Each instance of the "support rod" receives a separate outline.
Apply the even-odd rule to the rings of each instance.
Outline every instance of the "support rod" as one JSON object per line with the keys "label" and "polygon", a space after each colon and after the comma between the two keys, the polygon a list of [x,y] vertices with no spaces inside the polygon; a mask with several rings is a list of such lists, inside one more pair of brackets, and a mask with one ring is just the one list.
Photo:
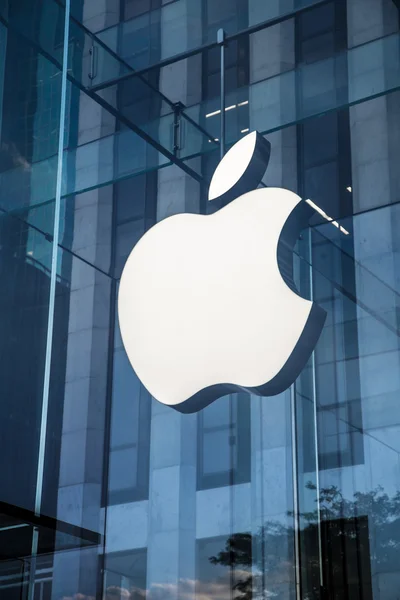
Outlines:
{"label": "support rod", "polygon": [[[63,160],[66,107],[68,62],[70,4],[70,0],[66,0],[65,7],[64,28],[63,59],[61,77],[61,89],[57,173],[53,233],[52,251],[47,332],[42,404],[36,487],[35,504],[34,511],[36,516],[41,516],[43,489],[47,427],[49,407],[52,350],[55,312],[55,306],[57,275],[58,249],[60,225]],[[39,540],[39,529],[34,526],[32,536],[32,544],[28,586],[28,600],[33,600],[35,593],[36,563]]]}
{"label": "support rod", "polygon": [[217,41],[220,47],[220,92],[221,104],[220,108],[221,112],[220,139],[220,154],[221,160],[225,153],[226,122],[225,107],[225,36],[226,38],[224,29],[219,29],[217,35]]}

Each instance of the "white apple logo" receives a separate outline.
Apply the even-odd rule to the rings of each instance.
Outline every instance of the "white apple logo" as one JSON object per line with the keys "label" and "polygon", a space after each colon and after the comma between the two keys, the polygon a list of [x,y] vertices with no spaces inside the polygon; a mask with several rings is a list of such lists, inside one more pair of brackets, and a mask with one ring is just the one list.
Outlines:
{"label": "white apple logo", "polygon": [[236,143],[219,164],[210,186],[210,201],[218,197],[227,200],[247,191],[212,215],[181,214],[167,218],[150,229],[136,245],[127,261],[121,278],[118,303],[121,334],[128,357],[139,378],[147,389],[157,400],[182,412],[195,412],[226,393],[243,389],[262,395],[274,395],[283,391],[291,385],[306,363],[320,335],[326,314],[319,306],[297,295],[293,281],[293,246],[312,209],[293,192],[279,188],[254,189],[261,180],[268,164],[270,144],[255,131]]}

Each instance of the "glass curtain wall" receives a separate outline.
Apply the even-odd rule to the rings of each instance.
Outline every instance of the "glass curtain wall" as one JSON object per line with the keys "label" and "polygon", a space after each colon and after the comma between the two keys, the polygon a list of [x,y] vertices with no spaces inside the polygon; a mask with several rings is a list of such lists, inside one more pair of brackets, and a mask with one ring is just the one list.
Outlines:
{"label": "glass curtain wall", "polygon": [[[0,269],[2,277],[0,410],[3,488],[0,497],[0,597],[9,600],[175,599],[397,600],[400,581],[398,562],[400,496],[399,429],[399,251],[400,49],[398,5],[391,0],[322,0],[267,3],[256,0],[219,2],[192,0],[105,0],[99,1],[18,0],[0,5]],[[203,214],[217,210],[207,202],[207,187],[219,158],[220,111],[219,58],[215,31],[226,29],[226,104],[227,146],[255,128],[270,140],[273,154],[263,184],[289,188],[317,206],[309,227],[301,233],[293,260],[298,289],[326,309],[327,321],[313,357],[293,387],[277,397],[263,398],[243,393],[225,396],[196,415],[181,415],[151,398],[130,367],[119,332],[116,304],[121,271],[134,245],[153,224],[180,212]]]}
{"label": "glass curtain wall", "polygon": [[[29,213],[35,203],[40,182],[32,171],[31,165],[53,156],[56,164],[59,141],[62,79],[62,51],[64,43],[64,12],[60,11],[55,19],[54,12],[42,10],[38,3],[3,3],[1,8],[0,45],[1,50],[0,67],[0,171],[1,175],[0,192],[0,267],[2,280],[1,309],[1,401],[0,406],[1,416],[2,492],[0,501],[18,506],[33,513],[40,512],[44,451],[40,441],[43,431],[44,381],[45,377],[52,260],[52,243],[41,233],[39,221],[35,227],[28,227]],[[13,27],[22,17],[39,39],[45,38],[59,56],[60,63],[57,67],[46,59],[39,50],[18,34]],[[61,319],[54,324],[54,347],[62,357],[65,326]],[[65,279],[60,272],[56,283],[57,303],[60,313],[64,312],[63,294],[65,287]],[[45,185],[55,195],[57,174],[56,169],[50,169],[47,174]],[[17,170],[19,174],[18,189],[6,183],[7,174]],[[58,454],[59,435],[48,441],[50,454]],[[46,220],[46,227],[52,231],[54,226],[54,211],[50,210],[43,216]],[[48,503],[54,507],[57,485],[48,490]],[[51,408],[48,421],[55,426],[59,416]],[[59,369],[62,377],[63,363],[59,360],[54,369]],[[32,528],[28,527],[26,535],[32,537]],[[58,465],[55,470],[56,482],[58,475]],[[5,531],[11,526],[5,521]]]}

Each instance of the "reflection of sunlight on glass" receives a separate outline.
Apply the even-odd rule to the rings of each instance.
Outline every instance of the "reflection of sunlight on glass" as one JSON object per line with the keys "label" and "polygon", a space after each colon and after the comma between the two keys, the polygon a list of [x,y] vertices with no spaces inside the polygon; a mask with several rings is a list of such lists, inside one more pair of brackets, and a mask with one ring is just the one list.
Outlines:
{"label": "reflection of sunlight on glass", "polygon": [[205,114],[206,118],[209,118],[217,115],[220,114],[221,110],[217,110],[211,113]]}
{"label": "reflection of sunlight on glass", "polygon": [[336,221],[334,220],[322,209],[311,200],[306,198],[305,202],[309,204],[317,212],[324,218],[333,225],[346,235],[349,235],[349,232],[342,226]]}
{"label": "reflection of sunlight on glass", "polygon": [[[245,101],[243,102],[239,102],[241,103],[231,105],[225,108],[225,112],[235,109],[239,107],[245,106],[249,104],[249,101]],[[219,115],[221,112],[221,110],[219,109],[205,115],[206,118],[210,118]]]}

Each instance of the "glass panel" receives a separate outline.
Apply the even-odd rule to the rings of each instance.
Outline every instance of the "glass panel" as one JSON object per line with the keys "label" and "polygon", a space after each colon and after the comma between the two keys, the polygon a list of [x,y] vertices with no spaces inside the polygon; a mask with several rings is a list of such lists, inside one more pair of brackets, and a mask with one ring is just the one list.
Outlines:
{"label": "glass panel", "polygon": [[26,567],[23,560],[0,560],[0,596],[6,600],[25,600],[27,597],[27,581],[26,577],[28,570],[25,574],[25,569]]}
{"label": "glass panel", "polygon": [[[316,216],[310,231],[303,232],[294,260],[301,291],[327,309],[327,321],[314,355],[291,391],[269,399],[239,393],[220,400],[198,415],[182,415],[150,398],[128,363],[116,321],[117,280],[132,247],[152,224],[179,212],[205,213],[203,187],[175,165],[170,166],[129,127],[137,126],[197,170],[209,173],[214,163],[199,157],[217,146],[207,131],[218,137],[217,99],[190,108],[182,117],[182,137],[173,136],[176,115],[167,101],[152,107],[153,98],[128,79],[117,103],[114,88],[78,90],[75,82],[69,86],[60,231],[62,243],[56,261],[56,298],[42,511],[59,519],[58,525],[39,532],[39,559],[32,588],[34,600],[108,598],[113,599],[274,598],[294,600],[300,591],[304,599],[395,600],[399,589],[399,394],[399,222],[398,185],[398,94],[374,97],[398,87],[398,46],[393,35],[325,61],[319,60],[332,41],[306,13],[301,26],[315,40],[301,49],[308,62],[296,69],[231,93],[226,117],[231,142],[256,122],[274,132],[272,176],[284,186],[288,171],[292,188],[309,194],[327,210],[365,212],[333,223]],[[52,241],[40,231],[53,232],[59,73],[59,21],[52,9],[44,8],[46,22],[41,24],[37,4],[24,2],[30,22],[13,7],[14,24],[6,37],[1,29],[0,75],[5,78],[4,93],[0,93],[2,143],[0,201],[5,211],[0,218],[1,324],[1,448],[4,459],[2,497],[32,508],[36,482],[36,466]],[[93,63],[80,26],[71,38],[72,53],[89,86],[93,65],[105,77],[124,74],[124,66],[111,52]],[[5,518],[0,534],[4,553],[30,555],[32,527]],[[27,591],[29,567],[0,563],[0,597],[21,598]],[[210,31],[224,20],[233,27],[233,3],[209,4],[207,17]],[[163,40],[160,29],[154,52],[188,42],[184,35]],[[147,52],[148,41],[141,35],[126,40],[134,56]],[[14,33],[20,26],[51,55],[51,60]],[[276,8],[270,3],[255,3],[254,13],[273,15]],[[116,125],[113,114],[97,103],[109,92],[106,104],[124,115]],[[370,99],[341,113],[328,113],[342,104],[364,101]],[[184,1],[170,4],[172,17],[185,7]],[[80,535],[69,534],[59,521],[75,525]],[[256,19],[251,10],[235,19]],[[71,71],[77,79],[80,69],[75,63]],[[52,547],[69,552],[46,553]],[[297,126],[279,131],[293,120]],[[310,117],[329,112],[318,120]]]}
{"label": "glass panel", "polygon": [[[196,572],[196,595],[203,596],[225,596],[229,598],[232,587],[231,580],[231,563],[228,557],[224,555],[225,546],[229,544],[227,538],[219,538],[200,540],[197,543]],[[251,542],[248,549],[251,551]],[[248,559],[251,561],[251,554]]]}
{"label": "glass panel", "polygon": [[230,418],[228,402],[226,400],[222,401],[213,403],[206,408],[203,413],[203,421],[204,427],[216,427],[225,426],[229,425]]}
{"label": "glass panel", "polygon": [[118,491],[122,491],[131,488],[135,488],[137,484],[137,476],[136,472],[137,458],[137,447],[131,447],[133,448],[117,449],[113,450],[110,455],[110,464],[109,468],[110,472],[109,488],[111,493]]}
{"label": "glass panel", "polygon": [[7,29],[0,21],[0,83],[1,81],[0,90],[0,131],[2,131],[3,106],[4,84],[4,80],[6,61],[7,35]]}
{"label": "glass panel", "polygon": [[[59,248],[57,260],[57,275],[49,401],[43,486],[43,512],[61,521],[102,533],[103,524],[101,512],[103,483],[103,460],[106,420],[106,398],[108,387],[109,335],[112,294],[112,281],[104,273],[65,250]],[[94,236],[88,242],[88,251],[101,243],[104,250],[111,246],[111,231],[108,238],[100,227],[96,229],[96,217],[102,198],[94,197],[90,206]],[[76,213],[69,211],[68,218],[72,220],[76,217]],[[56,550],[60,547],[61,540],[57,540]],[[84,236],[85,230],[79,229]]]}
{"label": "glass panel", "polygon": [[[137,101],[128,105],[121,104],[120,95],[113,89],[97,94],[94,87],[132,71],[132,67],[125,63],[109,49],[100,43],[77,22],[71,19],[70,24],[69,79],[76,83],[78,87],[87,89],[94,100],[101,102],[104,108],[114,114],[118,114],[125,127],[133,126],[135,131],[142,132],[153,141],[174,154],[174,104],[149,84],[144,77],[136,78],[134,82],[135,93],[144,100],[146,108],[153,106],[153,115],[149,112],[146,119],[142,104]],[[41,59],[46,65],[53,63],[56,69],[60,64],[61,51],[59,43],[34,25],[30,26],[27,20],[18,17],[14,18],[11,12],[8,22],[9,26],[22,35],[44,55]],[[78,160],[82,167],[79,174],[87,179],[89,170],[89,176],[98,178],[90,183],[80,181],[80,177],[74,178],[74,191],[79,191],[111,181],[114,173],[110,170],[112,163],[106,162],[102,181],[91,169],[90,158],[101,153],[106,157],[113,150],[114,138],[108,138],[100,147],[96,146],[84,147],[77,156],[68,157],[68,165]],[[126,170],[131,175],[137,168],[136,164],[132,169],[132,142],[138,135],[130,131],[130,136],[117,137],[117,141],[122,173]],[[181,147],[184,148],[184,138],[197,140],[204,137],[208,143],[208,135],[204,134],[194,123],[185,118],[185,131],[181,135]],[[58,25],[64,9],[54,0],[47,0],[45,7],[47,18],[51,18]],[[40,177],[52,170],[54,161],[50,160],[36,168]],[[133,154],[144,159],[146,142],[139,136],[140,142]],[[184,154],[185,158],[196,151],[188,147]],[[63,191],[64,195],[71,193],[67,182]],[[150,168],[159,167],[161,163],[156,159]],[[64,181],[69,171],[67,166],[64,170]],[[18,179],[20,173],[14,173],[14,178]],[[127,154],[125,143],[130,146]],[[127,175],[122,175],[117,172],[115,177]],[[85,186],[76,188],[76,184]],[[194,141],[196,147],[199,141]],[[46,197],[40,200],[46,201]]]}
{"label": "glass panel", "polygon": [[128,552],[112,553],[107,555],[106,560],[105,583],[105,599],[110,599],[117,598],[133,600],[140,600],[145,598],[146,590],[146,584],[147,558],[146,549]]}
{"label": "glass panel", "polygon": [[[180,118],[179,137],[174,136],[176,120],[172,103],[150,87],[146,81],[136,78],[124,82],[122,89],[127,86],[133,89],[143,88],[147,106],[157,106],[156,112],[162,116],[152,118],[143,114],[142,100],[120,104],[113,89],[95,94],[92,99],[84,98],[73,86],[69,86],[70,115],[74,115],[79,105],[82,125],[84,113],[93,115],[98,100],[105,103],[100,124],[92,122],[84,130],[80,127],[77,149],[71,137],[65,156],[63,195],[69,195],[168,164],[169,159],[150,147],[139,134],[126,130],[117,132],[109,114],[107,124],[103,120],[107,111],[117,111],[125,126],[139,126],[142,133],[180,159],[187,159],[212,150],[219,135],[219,102],[217,98],[185,110]],[[397,88],[400,80],[400,62],[396,57],[399,44],[398,34],[351,49],[347,53],[311,64],[303,64],[295,71],[290,71],[257,83],[249,87],[239,88],[227,97],[227,122],[228,144],[253,128],[263,132],[270,131],[348,103],[360,102],[373,95]],[[54,157],[42,158],[52,153],[54,145],[54,135],[37,148],[30,167],[32,180],[39,182],[33,200],[36,205],[48,202],[54,197],[54,177],[56,162]],[[8,189],[5,209],[25,207],[23,188],[26,177],[26,165],[18,163],[1,175],[2,185]],[[311,191],[321,178],[326,180],[319,166],[308,172]],[[56,68],[41,56],[47,82],[47,70]],[[45,229],[43,223],[43,210],[35,215],[40,228]],[[200,172],[200,165],[192,159],[188,165],[196,172]],[[370,88],[356,86],[358,79],[368,81]],[[363,65],[367,62],[371,67],[365,80]],[[374,61],[365,60],[367,50],[374,57]],[[331,194],[336,195],[330,185]],[[348,75],[352,84],[349,88]],[[41,91],[43,98],[48,97]]]}
{"label": "glass panel", "polygon": [[[302,120],[348,104],[354,104],[383,93],[398,89],[400,85],[400,35],[395,34],[349,50],[344,53],[310,64],[302,64],[295,70],[285,72],[247,87],[239,88],[226,97],[227,143],[233,143],[250,129],[265,133],[281,128]],[[220,122],[220,102],[218,96],[201,104],[187,108],[185,112],[194,119],[215,138],[219,138]]]}
{"label": "glass panel", "polygon": [[[350,103],[355,103],[399,87],[400,76],[399,39],[397,34],[353,48],[347,52],[309,64],[302,64],[294,71],[289,71],[255,84],[249,88],[240,88],[227,98],[227,138],[228,144],[236,140],[250,128],[266,132]],[[140,127],[143,134],[179,158],[186,159],[211,150],[210,146],[219,135],[219,103],[217,98],[202,105],[192,107],[183,113],[192,120],[185,119],[181,127],[178,146],[174,134],[174,104],[154,88],[146,78],[135,76],[134,90],[143,89],[146,99],[146,107],[158,107],[153,118],[135,102],[123,106],[116,99],[116,89],[100,92],[92,86],[91,97],[102,103],[105,109],[118,114],[126,126]],[[109,182],[112,177],[121,177],[146,169],[159,167],[158,155],[150,164],[132,165],[131,160],[125,165],[125,159],[132,155],[125,150],[135,138],[123,136],[118,140],[117,149],[121,158],[121,172],[111,172],[108,161],[100,175],[90,166],[90,157],[102,153],[105,157],[112,149],[113,143],[104,141],[102,149],[96,146],[82,149],[71,159],[73,165],[78,159],[84,166],[77,177],[71,176],[72,186],[67,182],[63,193],[69,194]],[[90,65],[86,68],[78,67],[83,47],[87,47],[88,57],[95,38],[73,20],[71,26],[72,62],[70,75],[78,82],[88,88],[95,80],[81,81],[82,73],[91,73]],[[57,61],[58,46],[54,39],[48,40],[40,30],[25,28],[23,33],[42,47],[51,58]],[[54,168],[54,161],[49,160],[34,168],[38,178],[45,181]],[[118,64],[118,76],[122,67],[128,75],[130,69],[107,47],[99,46],[101,52]],[[161,11],[176,10],[183,5],[179,2],[166,5]],[[144,155],[142,141],[137,146],[137,155]],[[18,185],[21,169],[12,175]],[[51,7],[50,13],[55,21],[60,21],[53,12],[58,8]],[[199,172],[197,165],[192,161],[191,168]],[[103,69],[101,60],[96,58],[96,63]],[[23,27],[16,18],[15,27]],[[64,169],[69,178],[70,169]],[[42,152],[49,152],[45,145]],[[129,86],[129,79],[123,85]]]}
{"label": "glass panel", "polygon": [[[307,566],[302,572],[304,589],[312,597],[324,598],[327,592],[338,597],[377,598],[375,585],[385,585],[388,595],[395,591],[397,573],[388,548],[397,544],[398,488],[392,476],[398,469],[398,449],[392,438],[397,431],[398,411],[393,402],[399,393],[398,368],[399,352],[398,294],[396,235],[392,235],[392,225],[396,222],[397,204],[343,220],[349,228],[347,235],[331,224],[318,226],[313,232],[312,262],[320,267],[313,270],[314,297],[318,302],[322,291],[328,316],[324,331],[315,353],[315,380],[310,368],[301,375],[298,385],[302,395],[298,406],[299,458],[299,496],[302,528],[300,536],[302,559]],[[314,425],[312,385],[316,394],[316,431]],[[336,269],[323,269],[328,253]],[[369,269],[369,263],[381,266],[374,272]],[[319,234],[326,233],[325,242],[321,245]],[[319,284],[327,276],[331,281]],[[387,277],[379,278],[379,270]],[[387,252],[388,244],[393,251]]]}
{"label": "glass panel", "polygon": [[203,470],[205,475],[212,475],[219,472],[225,472],[234,467],[233,464],[230,468],[231,463],[229,437],[229,431],[224,431],[208,432],[204,435],[203,462]]}
{"label": "glass panel", "polygon": [[[54,192],[56,184],[56,169],[48,171],[45,183],[36,178],[31,165],[52,155],[55,164],[57,158],[61,93],[61,74],[58,68],[49,62],[34,48],[11,29],[6,32],[1,25],[0,82],[0,239],[0,266],[3,293],[1,297],[0,326],[1,334],[1,380],[2,384],[0,408],[1,435],[0,452],[4,458],[2,472],[4,485],[1,500],[33,510],[35,500],[46,344],[49,298],[52,243],[33,227],[28,226],[24,220],[30,206],[34,205],[42,183]],[[57,19],[38,1],[19,6],[10,2],[8,16],[10,23],[24,21],[46,43],[59,51],[63,43],[64,13],[60,12]],[[24,207],[18,219],[7,215],[5,211]],[[46,229],[53,230],[53,214],[46,217]],[[19,173],[19,181],[9,185],[10,173]]]}
{"label": "glass panel", "polygon": [[[111,426],[111,442],[112,446],[131,444],[137,444],[138,440],[138,432],[139,402],[134,400],[139,398],[140,384],[131,367],[125,352],[121,350],[115,353],[114,360],[114,392],[113,415]],[[124,394],[128,391],[126,401],[124,401]]]}
{"label": "glass panel", "polygon": [[33,2],[26,2],[22,3],[8,2],[8,12],[4,16],[7,20],[7,26],[19,32],[35,44],[37,53],[42,49],[51,57],[55,59],[58,66],[62,66],[64,27],[64,20],[65,10],[63,6],[52,0],[44,2],[37,0],[33,0]]}
{"label": "glass panel", "polygon": [[[297,10],[318,4],[322,0],[297,0],[294,7],[286,4],[250,1],[248,10],[244,4],[239,4],[233,12],[232,2],[209,3],[208,28],[202,28],[203,15],[200,3],[195,0],[181,0],[177,2],[172,2],[162,7],[105,30],[99,34],[100,39],[117,51],[119,55],[137,70],[147,68],[162,60],[171,58],[185,52],[196,49],[204,44],[211,44],[215,42],[217,29],[223,27],[228,35],[232,35],[251,26],[293,14]],[[120,40],[118,49],[116,40]],[[162,33],[160,38],[160,28]]]}
{"label": "glass panel", "polygon": [[[65,152],[64,156],[63,195],[67,196],[107,184],[113,181],[144,172],[168,164],[168,160],[148,145],[141,137],[129,130],[125,130],[116,134],[104,137]],[[24,182],[27,178],[25,166],[18,166],[10,169],[0,174],[0,185],[9,192],[4,199],[4,207],[7,211],[26,208],[27,204],[37,206],[44,205],[54,200],[55,192],[55,185],[54,180],[57,167],[57,158],[54,156],[48,159],[34,163],[29,167],[30,177],[34,182],[41,182],[40,187],[35,185],[32,201],[28,202],[27,195],[24,191]]]}
{"label": "glass panel", "polygon": [[150,396],[140,383],[129,362],[124,349],[117,349],[114,354],[114,377],[113,400],[111,420],[110,457],[108,489],[109,493],[108,500],[111,505],[148,497],[148,486],[150,419]]}

